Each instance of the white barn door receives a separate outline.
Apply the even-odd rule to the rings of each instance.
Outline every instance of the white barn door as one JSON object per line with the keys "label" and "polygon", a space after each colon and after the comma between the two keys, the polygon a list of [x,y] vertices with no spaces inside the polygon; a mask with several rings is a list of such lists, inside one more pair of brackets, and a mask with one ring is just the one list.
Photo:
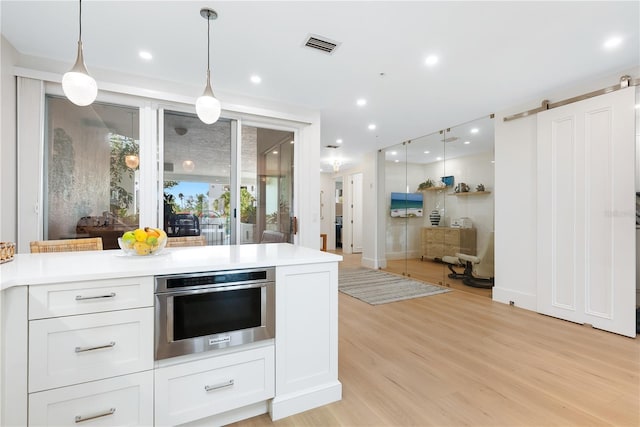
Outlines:
{"label": "white barn door", "polygon": [[597,328],[628,336],[635,337],[635,266],[634,113],[635,95],[633,87],[553,109],[538,114],[537,189],[538,246],[537,250],[538,312],[578,323],[588,323]]}

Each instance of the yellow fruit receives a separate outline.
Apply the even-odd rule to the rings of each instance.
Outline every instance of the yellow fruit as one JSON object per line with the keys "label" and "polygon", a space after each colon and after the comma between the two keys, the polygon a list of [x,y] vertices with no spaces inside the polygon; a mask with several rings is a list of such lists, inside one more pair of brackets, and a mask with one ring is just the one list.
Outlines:
{"label": "yellow fruit", "polygon": [[167,236],[165,231],[161,229],[157,229],[155,230],[159,232],[158,241],[160,243],[162,243],[165,239],[166,241]]}
{"label": "yellow fruit", "polygon": [[152,236],[147,237],[146,243],[153,247],[157,246],[158,244],[158,239],[157,237],[152,235]]}
{"label": "yellow fruit", "polygon": [[151,246],[145,242],[142,242],[138,241],[134,243],[133,248],[139,256],[140,255],[146,255],[150,254],[151,250]]}
{"label": "yellow fruit", "polygon": [[136,229],[133,233],[137,242],[145,242],[147,238],[147,233],[142,229]]}
{"label": "yellow fruit", "polygon": [[158,233],[157,229],[149,228],[148,227],[144,229],[147,234],[147,237],[159,237],[160,234]]}

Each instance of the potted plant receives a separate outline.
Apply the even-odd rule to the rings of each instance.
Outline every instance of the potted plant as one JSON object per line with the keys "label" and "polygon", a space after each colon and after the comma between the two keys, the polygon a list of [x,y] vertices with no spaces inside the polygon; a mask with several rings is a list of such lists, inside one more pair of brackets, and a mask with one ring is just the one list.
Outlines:
{"label": "potted plant", "polygon": [[418,191],[422,191],[432,187],[434,186],[434,184],[433,180],[429,179],[427,179],[427,180],[419,184],[418,189]]}

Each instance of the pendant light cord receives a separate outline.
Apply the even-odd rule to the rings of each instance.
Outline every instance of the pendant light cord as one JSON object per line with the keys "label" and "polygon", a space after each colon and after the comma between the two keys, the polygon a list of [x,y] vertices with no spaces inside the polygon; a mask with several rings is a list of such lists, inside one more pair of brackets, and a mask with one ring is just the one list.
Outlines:
{"label": "pendant light cord", "polygon": [[207,69],[208,75],[210,72],[210,23],[211,19],[210,12],[207,12],[207,38],[208,42],[207,47]]}
{"label": "pendant light cord", "polygon": [[83,40],[82,39],[82,0],[79,0],[79,41]]}

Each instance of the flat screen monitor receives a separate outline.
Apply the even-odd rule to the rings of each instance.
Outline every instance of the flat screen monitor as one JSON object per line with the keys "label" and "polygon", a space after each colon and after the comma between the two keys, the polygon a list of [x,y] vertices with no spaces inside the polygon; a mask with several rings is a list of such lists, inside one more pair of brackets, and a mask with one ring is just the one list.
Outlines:
{"label": "flat screen monitor", "polygon": [[407,193],[391,192],[391,200],[390,211],[391,217],[397,217],[401,218],[410,217],[423,217],[423,193]]}

